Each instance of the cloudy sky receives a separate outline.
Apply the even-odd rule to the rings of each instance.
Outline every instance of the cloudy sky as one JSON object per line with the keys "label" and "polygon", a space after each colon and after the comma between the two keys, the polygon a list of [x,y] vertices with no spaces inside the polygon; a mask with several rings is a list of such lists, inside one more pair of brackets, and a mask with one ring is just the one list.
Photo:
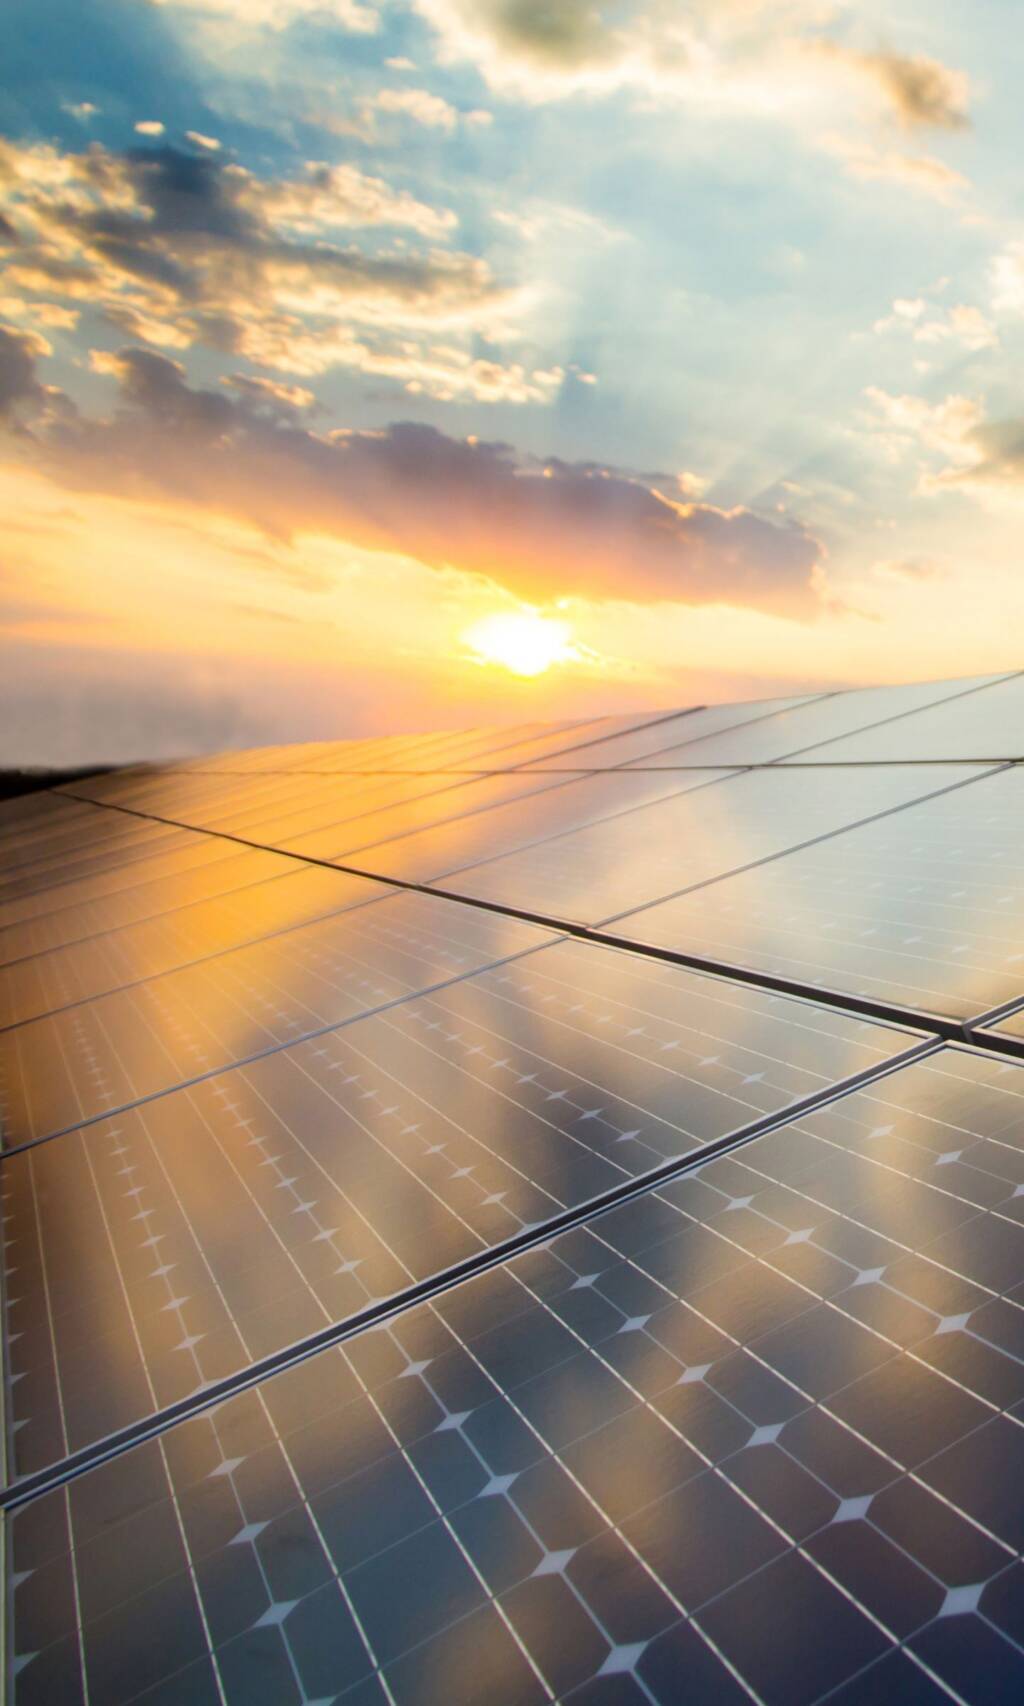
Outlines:
{"label": "cloudy sky", "polygon": [[0,762],[76,762],[271,741],[561,715],[1001,670],[1024,663],[1024,393],[1024,123],[1019,116],[1024,44],[1008,0],[832,5],[824,0],[47,0],[34,0],[7,49],[0,93]]}

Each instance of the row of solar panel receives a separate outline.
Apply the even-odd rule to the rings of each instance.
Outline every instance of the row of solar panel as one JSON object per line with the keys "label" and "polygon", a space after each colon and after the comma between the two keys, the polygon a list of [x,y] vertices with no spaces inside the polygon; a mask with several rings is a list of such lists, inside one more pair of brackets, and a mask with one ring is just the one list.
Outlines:
{"label": "row of solar panel", "polygon": [[[418,905],[371,875],[421,882],[429,877],[440,892],[599,927],[617,938],[929,1012],[970,1019],[1024,995],[1022,959],[1006,926],[1023,904],[1016,857],[1024,821],[1024,783],[1019,770],[890,766],[845,772],[747,772],[624,810],[619,777],[567,784],[385,843],[364,857],[366,876],[337,871],[281,854],[64,800],[12,836],[9,875],[0,892],[0,1077],[6,1079],[8,1141],[17,1143],[78,1122],[126,1099],[74,1073],[69,1039],[83,1027],[95,1037],[112,1028],[126,1057],[145,1050],[152,1031],[145,1012],[159,998],[197,1014],[227,1004],[214,990],[223,979],[242,993],[272,981],[276,1000],[262,1011],[235,1009],[208,1064],[227,1063],[375,1004],[467,970],[507,950],[491,941],[500,926],[431,896]],[[478,959],[439,947],[390,981],[372,939],[410,917],[442,939],[451,930],[484,932]],[[152,1078],[131,1079],[128,1100],[192,1076],[186,1065],[158,1065]],[[480,858],[462,870],[446,869],[437,838]],[[370,979],[355,1003],[337,984]],[[44,1075],[35,1063],[44,1058],[64,1064]],[[35,1114],[41,1086],[50,1108]]]}
{"label": "row of solar panel", "polygon": [[186,767],[193,774],[331,773],[336,770],[428,772],[532,767],[724,764],[800,761],[858,762],[1020,758],[1024,685],[1019,674],[691,708],[673,713],[597,719],[590,722],[471,730],[448,734],[267,749],[194,761]]}
{"label": "row of solar panel", "polygon": [[[1018,1698],[1024,1681],[1021,1504],[1010,1494],[1024,1470],[1024,1350],[1021,1102],[1024,1068],[950,1048],[791,1124],[188,1420],[8,1516],[15,1700],[274,1703],[349,1700],[627,1701],[905,1702]],[[332,1086],[360,1084],[374,1118],[344,1116],[361,1201],[336,1189],[315,1101],[304,1100],[301,1143],[240,1084],[208,1105],[190,1143],[164,1102],[164,1120],[57,1142],[3,1168],[22,1255],[18,1340],[35,1409],[14,1440],[85,1434],[114,1420],[110,1397],[150,1405],[420,1269],[552,1205],[552,1185],[602,1178],[611,1153],[659,1153],[667,1122],[610,1099],[548,1064],[544,1079],[495,1067],[463,1020],[427,1003],[403,1036],[415,1083],[417,1050],[458,1027],[461,1078],[475,1077],[470,1103],[526,1081],[509,1119],[489,1117],[538,1182],[472,1140],[468,1107],[432,1112],[414,1087],[382,1085],[375,1061],[344,1059]],[[879,1054],[888,1040],[864,1026],[860,1049]],[[589,1123],[582,1159],[559,1165]],[[530,1121],[546,1125],[527,1155]]]}
{"label": "row of solar panel", "polygon": [[[140,1445],[8,1517],[15,1700],[294,1701],[410,1701],[474,1698],[593,1702],[707,1700],[978,1700],[977,1676],[1014,1698],[1024,1676],[1019,1514],[1006,1497],[1022,1447],[1020,1066],[949,1048],[811,1113]],[[7,812],[1,904],[8,1012],[31,1011],[0,1036],[11,1140],[31,1146],[2,1161],[8,1326],[5,1342],[10,1472],[23,1476],[408,1286],[677,1156],[905,1056],[921,1035],[578,940],[522,921],[96,808],[48,799]],[[740,848],[762,859],[881,810],[897,814],[703,891],[691,919],[764,962],[806,924],[739,899],[710,913],[710,896],[840,848],[812,902],[840,918],[842,888],[884,903],[815,962],[838,989],[922,960],[946,1011],[973,1014],[1020,989],[1004,937],[1014,910],[1015,771],[932,775],[837,772],[800,794],[779,772],[716,813],[716,801],[749,779],[662,778],[650,808],[613,779],[528,781],[530,807],[502,807],[528,779],[329,779],[312,797],[270,795],[266,772],[212,781],[237,835],[304,810],[322,826],[385,812],[413,858],[442,813],[474,812],[439,835],[470,839],[513,875],[554,918],[571,860],[581,895],[620,848],[619,898]],[[96,792],[149,789],[148,810],[184,817],[181,771],[106,780]],[[902,907],[924,946],[872,947]],[[1005,886],[976,862],[1007,862]]]}

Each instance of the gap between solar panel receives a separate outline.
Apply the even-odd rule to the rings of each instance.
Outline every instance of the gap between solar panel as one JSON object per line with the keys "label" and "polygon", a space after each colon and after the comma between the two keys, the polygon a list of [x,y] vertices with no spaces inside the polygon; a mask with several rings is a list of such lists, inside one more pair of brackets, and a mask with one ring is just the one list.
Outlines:
{"label": "gap between solar panel", "polygon": [[970,1044],[989,1053],[1005,1055],[1024,1060],[1024,1037],[996,1029],[1002,1021],[1017,1015],[1024,1009],[1024,997],[1015,997],[974,1017],[964,1024]]}
{"label": "gap between solar panel", "polygon": [[13,1510],[119,1456],[137,1444],[159,1436],[186,1419],[206,1411],[230,1397],[393,1318],[576,1227],[589,1222],[775,1130],[793,1123],[944,1049],[943,1041],[933,1037],[919,1042],[896,1055],[704,1145],[570,1208],[395,1294],[259,1360],[229,1376],[210,1382],[189,1396],[66,1457],[59,1463],[24,1477],[0,1491],[0,1510]]}
{"label": "gap between solar panel", "polygon": [[[844,992],[680,950],[661,947],[618,935],[602,926],[591,927],[425,883],[385,875],[375,876],[364,869],[287,851],[283,856],[406,891],[433,896],[558,931],[573,938],[623,950],[637,957],[653,959],[775,993],[787,995],[862,1017],[927,1033],[946,1042],[968,1043],[1016,1059],[1024,1058],[1024,1048],[1018,1039],[990,1032],[982,1034],[976,1028],[1003,1014],[1003,1008],[963,1021]],[[860,826],[910,809],[904,804],[814,838],[800,847],[815,845]],[[186,829],[194,826],[134,808],[111,804],[104,808]],[[264,845],[227,832],[205,829],[198,831],[263,851]],[[968,778],[914,801],[912,806],[971,785],[981,778]],[[782,858],[801,848],[789,848],[753,863],[758,866]],[[645,908],[646,902],[610,920],[615,922]],[[983,774],[992,775],[1013,767],[1009,762]],[[690,885],[695,890],[721,879]],[[1024,1005],[1024,996],[1008,1006]]]}

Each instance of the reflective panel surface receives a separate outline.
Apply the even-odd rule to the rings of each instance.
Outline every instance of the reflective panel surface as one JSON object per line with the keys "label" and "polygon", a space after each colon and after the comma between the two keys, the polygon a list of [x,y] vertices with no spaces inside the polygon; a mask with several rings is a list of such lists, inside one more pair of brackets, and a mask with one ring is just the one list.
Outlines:
{"label": "reflective panel surface", "polygon": [[996,1035],[1005,1036],[1024,1039],[1024,1010],[1018,1010],[1001,1019],[992,1028]]}
{"label": "reflective panel surface", "polygon": [[[1016,768],[996,772],[958,789],[620,921],[615,931],[630,938],[929,1012],[971,1017],[1024,993],[1024,868],[1024,775]],[[829,792],[860,771],[799,772]]]}
{"label": "reflective panel surface", "polygon": [[[281,874],[234,893],[167,911],[155,917],[0,968],[0,1027],[18,1024],[244,943],[378,897],[383,890],[361,878],[267,854],[253,854],[265,874],[276,868]],[[185,896],[189,886],[186,879],[179,890]]]}
{"label": "reflective panel surface", "polygon": [[[174,830],[161,839],[154,852],[151,842],[133,849],[129,860],[101,859],[92,873],[63,880],[63,871],[53,873],[54,881],[36,885],[16,898],[0,901],[0,931],[4,942],[25,939],[24,927],[51,914],[57,919],[74,909],[124,895],[129,903],[132,892],[171,877],[193,872],[200,867],[236,858],[242,849],[229,841],[185,830]],[[7,933],[19,931],[17,938]]]}
{"label": "reflective panel surface", "polygon": [[3,845],[3,870],[0,874],[0,920],[15,921],[63,903],[63,891],[94,876],[135,881],[134,865],[140,860],[194,846],[202,839],[185,830],[86,806],[84,816],[59,835],[49,835],[38,843],[13,845],[5,835]]}
{"label": "reflective panel surface", "polygon": [[[877,724],[876,760],[923,757],[913,745],[904,752],[898,725],[902,717],[996,678],[976,678],[970,681],[916,684],[836,693],[813,699],[778,702],[779,713],[725,728],[701,740],[633,760],[636,765],[653,766],[698,764],[771,763],[796,754],[809,758],[821,743]],[[928,756],[952,758],[975,755],[956,745],[950,751],[940,750]],[[885,737],[891,723],[895,739],[890,744]],[[831,749],[820,756],[831,757]]]}
{"label": "reflective panel surface", "polygon": [[[621,1182],[909,1048],[914,1035],[585,944],[561,943],[509,963],[5,1158],[4,1250],[14,1300],[8,1310],[12,1469],[18,1474],[40,1467],[263,1356]],[[352,916],[379,929],[390,901]],[[540,934],[515,927],[505,942],[509,950]]]}
{"label": "reflective panel surface", "polygon": [[[167,872],[169,859],[137,861],[133,871],[134,881],[113,892],[54,907],[32,919],[0,927],[0,966],[91,938],[95,938],[133,923],[177,910],[203,900],[244,890],[282,874],[288,869],[276,855],[205,837],[202,845],[213,850],[210,857],[195,859],[172,872]],[[162,868],[168,874],[152,875],[154,865]]]}
{"label": "reflective panel surface", "polygon": [[460,1287],[181,1426],[33,1503],[9,1520],[15,1701],[308,1702],[321,1700],[654,1703],[759,1701],[768,1706],[1015,1701],[1023,1690],[1024,1541],[1021,1316],[1021,1070],[949,1051]]}
{"label": "reflective panel surface", "polygon": [[568,779],[565,775],[540,776],[532,773],[470,777],[461,776],[435,777],[436,784],[429,794],[361,812],[342,822],[326,822],[326,813],[319,811],[321,826],[308,832],[275,826],[275,844],[306,857],[343,860],[370,846],[451,823],[454,835],[465,819],[510,802],[523,801],[523,813],[529,813],[528,798],[559,786]]}
{"label": "reflective panel surface", "polygon": [[[746,730],[750,725],[796,706],[820,701],[820,696],[812,695],[700,707],[658,719],[636,730],[608,735],[578,746],[566,756],[560,753],[536,762],[537,769],[558,768],[577,763],[582,769],[653,763],[667,750],[674,752],[681,746],[694,743],[734,728]],[[681,757],[672,761],[685,765],[686,759]]]}
{"label": "reflective panel surface", "polygon": [[[368,846],[345,857],[344,863],[373,874],[423,882],[471,863],[560,838],[579,827],[623,817],[632,824],[632,813],[651,802],[705,787],[715,778],[716,772],[693,771],[685,773],[590,773],[574,779],[549,779],[558,784],[453,822]],[[530,902],[513,901],[529,910],[542,891],[535,891]]]}
{"label": "reflective panel surface", "polygon": [[313,1033],[551,939],[545,930],[430,895],[359,888],[356,895],[374,902],[274,935],[0,1033],[0,1136],[6,1148],[37,1139]]}
{"label": "reflective panel surface", "polygon": [[[693,885],[706,883],[798,845],[980,774],[967,767],[878,766],[821,773],[809,770],[757,770],[709,781],[709,772],[687,772],[696,784],[689,791],[475,867],[437,874],[435,880],[446,890],[545,913],[575,922],[596,923]],[[613,789],[632,778],[629,773],[593,779]],[[360,867],[384,870],[372,849],[359,857]]]}
{"label": "reflective panel surface", "polygon": [[914,715],[834,741],[813,751],[814,758],[832,763],[946,759],[976,759],[1019,758],[1024,756],[1024,676],[1019,674],[974,691],[958,694]]}

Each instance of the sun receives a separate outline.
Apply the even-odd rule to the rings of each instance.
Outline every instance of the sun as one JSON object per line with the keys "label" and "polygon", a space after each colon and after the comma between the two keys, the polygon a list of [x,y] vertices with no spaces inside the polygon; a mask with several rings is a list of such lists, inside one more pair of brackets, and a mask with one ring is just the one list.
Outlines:
{"label": "sun", "polygon": [[499,613],[480,620],[463,637],[476,661],[503,667],[515,674],[528,677],[540,675],[554,664],[573,658],[576,653],[571,641],[570,629],[566,623],[542,616],[535,611]]}

